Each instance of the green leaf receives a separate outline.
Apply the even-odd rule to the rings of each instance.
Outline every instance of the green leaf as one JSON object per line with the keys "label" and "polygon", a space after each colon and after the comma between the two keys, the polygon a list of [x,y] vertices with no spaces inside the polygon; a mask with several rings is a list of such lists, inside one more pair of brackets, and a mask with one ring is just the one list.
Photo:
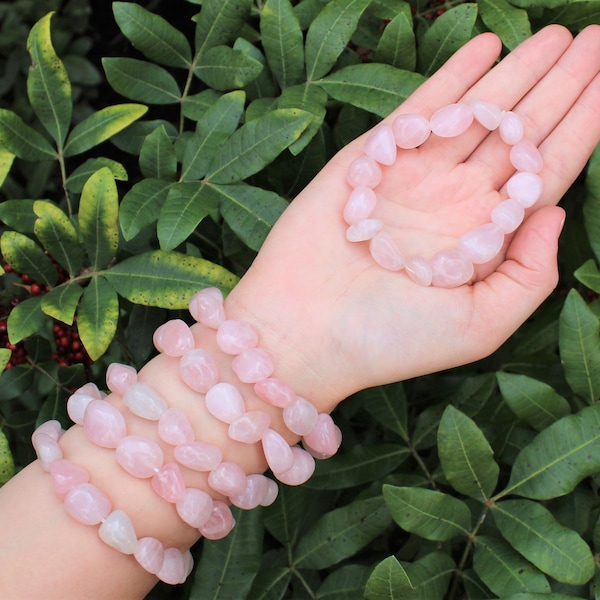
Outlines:
{"label": "green leaf", "polygon": [[112,6],[115,20],[121,31],[138,50],[151,60],[163,65],[187,69],[192,61],[191,49],[187,40],[182,32],[181,32],[160,16],[152,13],[141,6],[131,2],[113,2]]}
{"label": "green leaf", "polygon": [[571,410],[569,403],[550,386],[536,379],[523,375],[498,372],[497,376],[498,384],[504,400],[514,413],[533,428],[540,431],[564,416],[570,414]]}
{"label": "green leaf", "polygon": [[544,11],[544,21],[549,24],[552,23],[559,23],[574,31],[580,31],[588,25],[597,25],[600,19],[600,8],[596,0],[583,1],[563,4],[563,0],[546,0],[545,4],[552,7],[557,6],[552,10],[548,10]]}
{"label": "green leaf", "polygon": [[116,331],[119,314],[119,303],[117,295],[112,285],[99,275],[91,279],[81,298],[78,311],[78,329],[81,340],[92,360],[96,360],[105,353],[112,341]]}
{"label": "green leaf", "polygon": [[479,534],[475,539],[475,548],[473,556],[474,569],[481,580],[493,593],[501,598],[513,593],[526,592],[538,592],[546,594],[551,590],[545,575],[519,554],[503,539]]}
{"label": "green leaf", "polygon": [[587,544],[577,533],[561,525],[554,517],[549,510],[540,504],[526,500],[506,500],[493,505],[494,520],[503,537],[521,554],[542,571],[558,581],[572,585],[587,583],[592,578],[594,571],[594,558]]}
{"label": "green leaf", "polygon": [[456,573],[456,565],[450,556],[443,552],[433,552],[406,566],[406,570],[411,581],[417,590],[421,600],[443,600],[447,597],[448,587],[452,578]]}
{"label": "green leaf", "polygon": [[432,490],[418,488],[394,486],[386,484],[383,487],[383,496],[393,518],[400,527],[409,532],[432,541],[446,541],[461,534],[468,535],[471,527],[471,517],[469,508],[464,502],[447,494]]}
{"label": "green leaf", "polygon": [[515,7],[505,0],[478,0],[477,4],[480,16],[482,20],[491,31],[497,34],[508,49],[512,50],[532,34],[528,15],[526,11]]}
{"label": "green leaf", "polygon": [[365,591],[365,600],[418,600],[419,596],[417,590],[413,586],[405,570],[394,556],[390,556],[378,564],[373,571],[367,583]]}
{"label": "green leaf", "polygon": [[286,568],[261,568],[254,579],[249,593],[247,597],[256,600],[281,600],[288,588],[292,575],[290,569]]}
{"label": "green leaf", "polygon": [[406,442],[409,440],[408,424],[406,396],[402,382],[393,384],[374,387],[360,392],[361,404],[367,412],[383,426],[397,434]]}
{"label": "green leaf", "polygon": [[194,70],[194,74],[206,84],[212,88],[221,91],[242,88],[255,79],[263,69],[262,63],[243,52],[226,46],[216,46],[203,53]]}
{"label": "green leaf", "polygon": [[86,183],[83,189],[80,201],[79,214],[79,224],[82,241],[85,247],[92,267],[97,270],[101,269],[108,265],[115,257],[119,242],[118,219],[118,194],[114,178],[109,168],[102,168],[91,176]]}
{"label": "green leaf", "polygon": [[35,200],[25,199],[17,200],[6,200],[0,203],[0,219],[5,225],[22,233],[33,233],[36,216],[33,209]]}
{"label": "green leaf", "polygon": [[279,93],[279,89],[267,64],[267,60],[260,47],[239,36],[235,41],[232,49],[240,51],[257,61],[262,65],[262,69],[258,75],[244,87],[244,91],[246,92],[248,99],[273,98]]}
{"label": "green leaf", "polygon": [[[585,186],[585,195],[583,209],[583,221],[591,247],[597,259],[600,259],[600,148],[596,148],[589,159],[586,171]],[[587,4],[585,1],[579,4]],[[597,6],[596,2],[592,3]]]}
{"label": "green leaf", "polygon": [[142,173],[146,178],[154,178],[169,181],[175,181],[177,174],[177,159],[174,147],[166,131],[164,126],[161,125],[148,135],[144,141],[141,149],[139,162]]}
{"label": "green leaf", "polygon": [[138,156],[144,141],[148,135],[158,127],[162,125],[164,126],[171,139],[176,139],[179,134],[176,128],[172,123],[159,119],[154,120],[134,122],[123,131],[113,136],[111,141],[116,147],[125,152]]}
{"label": "green leaf", "polygon": [[10,349],[4,348],[0,348],[0,373],[2,373],[5,369],[7,365],[11,358],[12,352]]}
{"label": "green leaf", "polygon": [[10,343],[15,344],[35,333],[43,326],[45,318],[40,306],[41,301],[41,297],[31,297],[24,300],[12,308],[7,319],[8,335]]}
{"label": "green leaf", "polygon": [[263,6],[260,16],[260,26],[262,45],[270,68],[281,89],[304,82],[304,57],[303,34],[292,6],[290,0],[267,0]]}
{"label": "green leaf", "polygon": [[589,259],[580,267],[574,272],[574,276],[582,283],[593,291],[597,293],[600,291],[600,272],[594,259]]}
{"label": "green leaf", "polygon": [[357,501],[327,513],[316,522],[299,541],[294,551],[294,564],[299,568],[324,569],[338,563],[354,554],[382,533],[389,525],[391,521],[390,514],[381,496]]}
{"label": "green leaf", "polygon": [[42,302],[41,307],[44,313],[53,318],[70,325],[74,322],[74,315],[80,298],[83,292],[83,288],[76,282],[67,282],[52,289],[42,297]]}
{"label": "green leaf", "polygon": [[452,8],[448,10],[435,20],[431,27],[426,31],[418,45],[418,57],[419,71],[425,75],[429,76],[440,68],[444,62],[472,37],[473,30],[478,12],[478,5],[474,3],[467,3]]}
{"label": "green leaf", "polygon": [[466,495],[479,500],[486,500],[493,492],[497,484],[499,472],[499,467],[493,459],[493,451],[483,434],[474,421],[450,405],[444,411],[438,431],[438,449],[441,466],[446,477],[454,489]]}
{"label": "green leaf", "polygon": [[7,437],[1,429],[0,432],[0,486],[4,485],[7,481],[13,477],[16,471],[14,461]]}
{"label": "green leaf", "polygon": [[10,266],[18,272],[26,274],[32,278],[32,280],[50,286],[54,285],[57,280],[58,275],[55,267],[52,262],[39,246],[30,238],[20,233],[13,231],[4,231],[0,239],[0,248],[3,256]]}
{"label": "green leaf", "polygon": [[360,18],[366,7],[370,4],[370,0],[330,0],[324,7],[311,24],[307,32],[305,48],[307,80],[313,81],[322,77],[331,71],[340,55],[348,43],[358,24]]}
{"label": "green leaf", "polygon": [[165,105],[180,103],[182,95],[176,79],[164,68],[149,62],[131,58],[124,58],[104,57],[102,62],[108,82],[116,92],[129,99],[149,104]]}
{"label": "green leaf", "polygon": [[133,303],[175,310],[187,308],[192,295],[203,287],[218,287],[227,294],[237,282],[237,278],[224,268],[201,258],[169,251],[158,250],[131,257],[122,261],[103,274],[117,290],[119,294]]}
{"label": "green leaf", "polygon": [[15,156],[14,154],[5,148],[0,147],[0,188],[4,183],[12,166]]}
{"label": "green leaf", "polygon": [[280,544],[290,547],[295,545],[300,536],[304,534],[313,516],[310,510],[311,505],[308,501],[309,490],[303,487],[281,486],[277,500],[265,510],[264,524],[267,530]]}
{"label": "green leaf", "polygon": [[123,104],[106,107],[94,113],[75,126],[68,137],[64,152],[64,156],[71,156],[83,153],[89,149],[98,145],[120,132],[147,112],[147,106],[135,104]]}
{"label": "green leaf", "polygon": [[71,86],[68,75],[63,63],[56,54],[52,44],[50,22],[54,13],[50,12],[36,23],[31,30],[27,42],[27,47],[31,60],[27,81],[28,96],[32,107],[36,115],[44,127],[57,143],[58,148],[62,148],[65,139],[71,122],[72,109]]}
{"label": "green leaf", "polygon": [[213,183],[233,183],[244,179],[258,172],[271,162],[301,135],[312,119],[311,114],[295,109],[277,109],[261,117],[246,123],[233,134],[224,145],[221,152],[216,155],[209,169],[207,177]]}
{"label": "green leaf", "polygon": [[114,160],[102,156],[97,158],[91,158],[87,160],[81,165],[75,169],[67,179],[67,187],[71,192],[79,194],[83,189],[85,183],[91,175],[100,169],[105,167],[109,169],[116,180],[123,181],[128,181],[128,176],[127,172],[122,164]]}
{"label": "green leaf", "polygon": [[186,96],[183,98],[182,107],[182,113],[185,117],[195,121],[200,120],[208,108],[214,104],[221,96],[221,94],[215,90],[207,89],[199,93]]}
{"label": "green leaf", "polygon": [[590,404],[596,402],[600,397],[600,322],[597,316],[584,301],[576,290],[571,290],[566,299],[560,315],[559,326],[559,349],[565,376],[572,390]]}
{"label": "green leaf", "polygon": [[365,587],[371,573],[372,568],[358,564],[351,564],[343,566],[327,576],[323,582],[318,588],[316,598],[319,600],[347,600],[350,598],[363,598]]}
{"label": "green leaf", "polygon": [[324,89],[334,99],[371,112],[381,117],[385,117],[414,92],[426,79],[418,73],[397,69],[391,65],[372,63],[352,65],[342,68],[327,77],[318,81],[317,84]]}
{"label": "green leaf", "polygon": [[399,11],[396,15],[385,27],[373,56],[373,60],[378,63],[384,63],[400,69],[404,69],[408,71],[414,71],[416,64],[416,44],[413,26],[413,19],[409,3],[404,3],[399,7]]}
{"label": "green leaf", "polygon": [[21,118],[13,112],[5,109],[0,109],[0,145],[18,158],[34,162],[57,159],[57,152],[43,136],[31,127],[25,124]]}

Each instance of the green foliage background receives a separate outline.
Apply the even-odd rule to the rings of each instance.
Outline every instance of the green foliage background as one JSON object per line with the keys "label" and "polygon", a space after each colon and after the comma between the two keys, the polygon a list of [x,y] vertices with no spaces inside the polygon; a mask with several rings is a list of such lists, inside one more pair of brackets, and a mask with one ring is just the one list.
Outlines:
{"label": "green foliage background", "polygon": [[[147,3],[115,2],[107,18],[107,4],[90,0],[18,0],[0,4],[0,249],[5,270],[0,280],[0,367],[0,484],[33,459],[29,438],[36,424],[54,417],[69,425],[64,403],[70,391],[91,378],[102,387],[105,368],[113,360],[139,366],[152,355],[151,332],[168,317],[181,316],[193,291],[213,284],[228,292],[248,267],[272,225],[290,201],[339,148],[388,114],[473,35],[490,29],[499,35],[507,51],[548,23],[562,23],[574,32],[600,20],[600,0],[445,0],[181,0]],[[149,597],[202,600],[353,599],[600,599],[599,559],[600,387],[600,155],[598,151],[562,202],[569,215],[561,246],[561,282],[556,292],[496,354],[475,365],[362,392],[344,402],[336,412],[345,440],[339,455],[318,465],[315,476],[302,488],[282,488],[279,499],[270,508],[237,514],[238,525],[229,537],[218,542],[202,541],[193,549],[197,566],[187,584],[174,588],[158,585]],[[59,359],[59,337],[68,335],[86,348],[77,358]]]}

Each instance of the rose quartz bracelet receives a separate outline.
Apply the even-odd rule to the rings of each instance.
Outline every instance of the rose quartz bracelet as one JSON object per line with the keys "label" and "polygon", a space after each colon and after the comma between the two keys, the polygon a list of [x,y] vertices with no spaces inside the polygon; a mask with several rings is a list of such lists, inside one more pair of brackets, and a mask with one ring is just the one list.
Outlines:
{"label": "rose quartz bracelet", "polygon": [[[524,218],[524,210],[534,205],[541,195],[544,183],[538,173],[544,168],[541,154],[532,142],[523,138],[524,130],[521,118],[512,111],[503,111],[496,105],[479,100],[469,104],[461,103],[448,105],[435,112],[429,120],[418,114],[404,114],[397,117],[391,124],[383,123],[377,126],[367,138],[363,150],[364,154],[354,160],[348,168],[347,181],[352,190],[343,211],[343,218],[347,225],[346,237],[349,242],[368,242],[371,255],[375,262],[389,271],[405,271],[412,280],[421,285],[451,288],[467,283],[473,277],[474,265],[487,263],[499,253],[504,243],[504,236],[516,230]],[[441,250],[429,258],[402,252],[391,235],[385,231],[383,221],[372,217],[378,201],[376,189],[383,179],[383,167],[395,164],[398,151],[414,149],[426,142],[431,133],[442,138],[450,138],[463,134],[471,125],[474,119],[490,132],[498,129],[501,139],[511,147],[509,156],[511,164],[517,171],[506,183],[508,198],[500,203],[491,211],[490,222],[478,227],[460,237],[456,247]]]}

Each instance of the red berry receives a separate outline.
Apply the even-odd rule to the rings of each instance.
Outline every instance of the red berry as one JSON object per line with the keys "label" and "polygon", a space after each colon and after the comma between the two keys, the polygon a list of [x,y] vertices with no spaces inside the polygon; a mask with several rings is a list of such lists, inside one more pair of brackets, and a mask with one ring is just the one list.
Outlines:
{"label": "red berry", "polygon": [[32,283],[30,286],[30,294],[33,296],[37,296],[41,294],[43,290],[41,285],[38,283]]}

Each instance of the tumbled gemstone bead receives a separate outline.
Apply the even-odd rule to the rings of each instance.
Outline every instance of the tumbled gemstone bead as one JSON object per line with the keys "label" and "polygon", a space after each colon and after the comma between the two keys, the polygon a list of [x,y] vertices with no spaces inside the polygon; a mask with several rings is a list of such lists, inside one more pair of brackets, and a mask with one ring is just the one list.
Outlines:
{"label": "tumbled gemstone bead", "polygon": [[217,288],[206,288],[196,293],[191,299],[189,305],[189,311],[193,318],[198,322],[212,329],[216,329],[226,320],[223,302],[223,296],[221,291]]}
{"label": "tumbled gemstone bead", "polygon": [[513,145],[522,140],[524,133],[523,125],[520,117],[515,113],[511,111],[508,111],[503,113],[502,119],[499,128],[500,137],[506,144]]}
{"label": "tumbled gemstone bead", "polygon": [[255,383],[260,380],[268,378],[274,372],[274,364],[269,354],[264,350],[260,348],[250,348],[243,351],[232,360],[231,367],[241,382],[248,383]]}
{"label": "tumbled gemstone bead", "polygon": [[501,229],[504,234],[513,233],[522,222],[524,218],[524,208],[516,199],[508,199],[501,202],[492,209],[490,217],[492,222],[496,224]]}
{"label": "tumbled gemstone bead", "polygon": [[181,358],[179,362],[179,373],[182,380],[185,384],[193,390],[201,393],[205,393],[219,381],[219,371],[216,361],[210,353],[202,349],[194,349],[185,353]]}
{"label": "tumbled gemstone bead", "polygon": [[264,380],[256,382],[253,389],[259,398],[272,405],[280,408],[284,408],[294,402],[296,395],[291,386],[281,379],[275,378],[268,378]]}
{"label": "tumbled gemstone bead", "polygon": [[267,484],[264,496],[260,502],[260,506],[269,506],[277,499],[279,489],[277,483],[271,479],[267,478]]}
{"label": "tumbled gemstone bead", "polygon": [[263,436],[261,441],[266,460],[269,466],[273,472],[282,472],[292,467],[293,462],[293,455],[290,446],[282,436],[273,429],[268,429]]}
{"label": "tumbled gemstone bead", "polygon": [[457,249],[449,249],[437,253],[431,258],[432,276],[432,283],[434,286],[448,288],[456,287],[469,281],[473,275],[474,271],[473,264],[463,252]]}
{"label": "tumbled gemstone bead", "polygon": [[230,424],[228,432],[229,437],[233,440],[251,444],[259,442],[271,424],[271,417],[263,411],[256,410],[246,412],[241,416]]}
{"label": "tumbled gemstone bead", "polygon": [[350,163],[347,173],[347,181],[350,186],[354,188],[360,186],[364,186],[372,188],[376,187],[381,181],[383,176],[381,168],[377,162],[368,156],[359,156]]}
{"label": "tumbled gemstone bead", "polygon": [[51,462],[49,471],[53,482],[55,492],[60,499],[64,499],[67,494],[76,486],[80,484],[89,482],[89,474],[87,470],[82,467],[64,459],[57,459]]}
{"label": "tumbled gemstone bead", "polygon": [[209,473],[208,482],[211,488],[215,491],[226,496],[234,496],[243,492],[246,485],[246,475],[243,469],[237,464],[232,462],[224,461],[215,469]]}
{"label": "tumbled gemstone bead", "polygon": [[50,436],[54,441],[58,441],[64,432],[62,428],[61,423],[57,420],[49,420],[39,425],[34,431],[31,438],[33,443],[35,436],[39,433],[43,433]]}
{"label": "tumbled gemstone bead", "polygon": [[535,173],[525,172],[519,172],[510,177],[506,185],[507,192],[510,198],[517,201],[523,208],[528,208],[534,205],[541,195],[543,190],[543,181],[541,177]]}
{"label": "tumbled gemstone bead", "polygon": [[221,382],[212,387],[206,394],[205,399],[206,408],[213,416],[221,421],[230,424],[245,412],[245,406],[243,398],[238,389],[232,384],[225,382]]}
{"label": "tumbled gemstone bead", "polygon": [[171,503],[175,503],[183,497],[185,489],[185,482],[177,464],[175,463],[167,463],[155,473],[151,480],[151,484],[155,492],[161,497]]}
{"label": "tumbled gemstone bead", "polygon": [[346,237],[349,242],[360,242],[369,240],[372,238],[382,229],[383,225],[382,221],[377,219],[363,219],[356,222],[349,226],[346,231]]}
{"label": "tumbled gemstone bead", "polygon": [[137,548],[137,538],[132,524],[129,518],[123,510],[115,510],[108,515],[102,522],[98,531],[100,537],[105,543],[123,554],[134,554]]}
{"label": "tumbled gemstone bead", "polygon": [[163,562],[160,569],[156,574],[159,579],[165,583],[172,585],[180,584],[184,582],[187,575],[186,573],[187,569],[182,552],[176,548],[168,548],[164,550]]}
{"label": "tumbled gemstone bead", "polygon": [[56,440],[46,433],[38,432],[36,435],[32,436],[32,443],[38,458],[43,469],[48,472],[53,461],[63,458],[63,453]]}
{"label": "tumbled gemstone bead", "polygon": [[203,490],[192,488],[187,488],[184,493],[183,497],[176,503],[176,510],[182,520],[193,528],[198,528],[205,524],[211,516],[213,507],[213,500],[209,494]]}
{"label": "tumbled gemstone bead", "polygon": [[298,435],[303,436],[309,433],[316,425],[318,417],[318,412],[315,406],[310,402],[301,396],[297,396],[294,403],[283,410],[283,420],[289,430]]}
{"label": "tumbled gemstone bead", "polygon": [[393,165],[396,159],[397,150],[393,132],[391,127],[387,123],[382,123],[375,128],[369,135],[365,143],[364,150],[365,154],[377,162],[384,165]]}
{"label": "tumbled gemstone bead", "polygon": [[168,408],[167,401],[153,388],[144,382],[138,381],[127,390],[123,396],[123,401],[132,413],[148,420],[157,421],[160,417]]}
{"label": "tumbled gemstone bead", "polygon": [[83,385],[74,392],[76,393],[80,393],[92,396],[96,399],[102,399],[106,397],[106,393],[100,390],[95,383],[91,382],[87,382],[87,383]]}
{"label": "tumbled gemstone bead", "polygon": [[501,249],[504,243],[504,232],[494,223],[486,223],[461,236],[458,241],[458,248],[464,252],[473,264],[483,264],[489,261],[497,255]]}
{"label": "tumbled gemstone bead", "polygon": [[392,124],[392,129],[396,144],[399,148],[406,149],[412,149],[417,147],[424,143],[428,138],[431,132],[430,121],[423,116],[418,114],[406,114],[397,116]]}
{"label": "tumbled gemstone bead", "polygon": [[512,147],[509,155],[511,163],[518,171],[525,171],[533,173],[539,173],[543,167],[543,160],[541,155],[535,144],[528,140],[522,140]]}
{"label": "tumbled gemstone bead", "polygon": [[118,363],[113,363],[108,366],[106,374],[106,383],[108,388],[111,392],[123,395],[127,390],[132,385],[137,381],[137,372],[133,367]]}
{"label": "tumbled gemstone bead", "polygon": [[343,215],[344,220],[349,226],[370,216],[377,203],[377,196],[373,189],[363,186],[357,186],[350,194],[344,208]]}
{"label": "tumbled gemstone bead", "polygon": [[410,279],[422,286],[427,286],[431,285],[432,279],[432,269],[430,263],[422,257],[418,256],[410,256],[405,259],[405,262],[404,266],[407,274],[409,275]]}
{"label": "tumbled gemstone bead", "polygon": [[214,500],[212,513],[209,519],[199,530],[203,537],[210,540],[222,539],[228,535],[235,525],[235,521],[229,507],[223,502]]}
{"label": "tumbled gemstone bead", "polygon": [[244,510],[250,510],[259,506],[264,498],[268,490],[268,478],[261,474],[252,474],[247,476],[246,481],[246,486],[243,492],[238,495],[230,497],[230,500],[233,505]]}
{"label": "tumbled gemstone bead", "polygon": [[378,232],[370,241],[369,247],[371,255],[375,262],[384,268],[391,271],[400,271],[404,266],[404,259],[392,237],[384,232]]}
{"label": "tumbled gemstone bead", "polygon": [[183,411],[177,408],[169,408],[160,418],[158,422],[158,434],[161,439],[167,443],[175,446],[181,444],[194,442],[195,434],[191,424]]}
{"label": "tumbled gemstone bead", "polygon": [[471,107],[474,116],[477,121],[488,130],[492,131],[498,128],[501,122],[503,114],[500,107],[492,103],[476,100],[471,103]]}
{"label": "tumbled gemstone bead", "polygon": [[225,354],[234,355],[241,353],[243,350],[258,346],[258,333],[248,322],[232,319],[224,321],[217,331],[216,340],[218,346]]}
{"label": "tumbled gemstone bead", "polygon": [[179,357],[196,346],[193,335],[188,325],[182,319],[172,319],[163,324],[156,329],[153,335],[153,343],[158,351],[172,357]]}
{"label": "tumbled gemstone bead", "polygon": [[161,447],[153,441],[143,437],[142,436],[125,436],[118,444],[116,448],[116,459],[123,469],[132,475],[139,478],[148,478],[153,476],[162,467],[164,459],[163,453]]}
{"label": "tumbled gemstone bead", "polygon": [[75,423],[82,425],[83,423],[85,412],[89,403],[99,399],[91,395],[78,392],[76,392],[70,396],[67,401],[67,412],[71,420]]}
{"label": "tumbled gemstone bead", "polygon": [[315,468],[315,459],[306,451],[296,446],[291,448],[294,457],[292,466],[287,470],[283,472],[275,472],[276,477],[283,483],[292,486],[300,485],[306,482],[313,475]]}
{"label": "tumbled gemstone bead", "polygon": [[303,437],[303,442],[307,450],[311,451],[312,456],[316,458],[328,458],[334,455],[337,451],[341,443],[341,433],[339,429],[335,424],[331,416],[325,413],[320,413],[315,428],[307,435]]}
{"label": "tumbled gemstone bead", "polygon": [[89,525],[96,525],[106,518],[111,511],[112,507],[111,503],[107,496],[103,493],[95,486],[89,483],[81,483],[70,490],[67,494],[64,500],[64,505],[65,509],[69,515],[81,523]]}
{"label": "tumbled gemstone bead", "polygon": [[143,537],[138,540],[137,548],[134,554],[134,556],[138,563],[148,572],[156,575],[162,566],[164,559],[164,548],[161,542],[157,539],[153,537]]}
{"label": "tumbled gemstone bead", "polygon": [[430,120],[431,130],[435,135],[445,138],[454,137],[464,133],[469,127],[473,120],[473,113],[471,109],[467,104],[461,103],[450,104],[443,107],[438,110],[432,115]]}
{"label": "tumbled gemstone bead", "polygon": [[179,463],[193,470],[200,471],[210,471],[216,468],[222,460],[222,451],[216,446],[202,442],[191,442],[193,443],[184,444],[177,446],[174,450],[174,457]]}
{"label": "tumbled gemstone bead", "polygon": [[125,419],[120,411],[108,402],[104,400],[94,400],[87,406],[84,417],[83,426],[87,436],[91,441],[99,446],[106,448],[115,448],[121,439],[127,435],[127,432]]}

